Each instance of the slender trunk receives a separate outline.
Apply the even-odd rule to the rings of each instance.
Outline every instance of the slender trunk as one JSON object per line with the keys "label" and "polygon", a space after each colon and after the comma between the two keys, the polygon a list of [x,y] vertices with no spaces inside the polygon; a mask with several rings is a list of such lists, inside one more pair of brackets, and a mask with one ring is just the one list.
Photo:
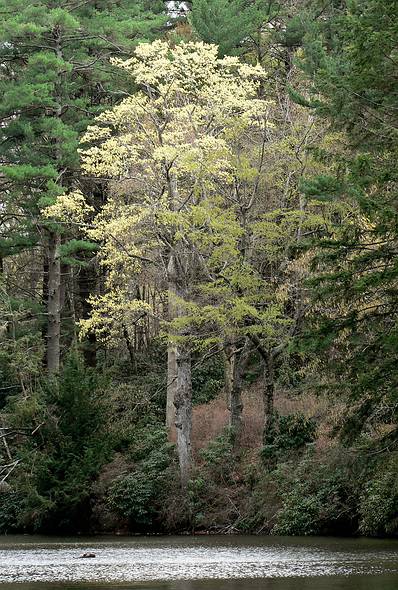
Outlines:
{"label": "slender trunk", "polygon": [[190,476],[192,462],[191,445],[192,415],[192,396],[191,373],[191,356],[189,351],[183,344],[176,347],[177,372],[177,384],[174,403],[175,407],[175,422],[177,434],[177,445],[180,469],[181,487],[186,492]]}
{"label": "slender trunk", "polygon": [[228,342],[225,348],[225,383],[227,396],[227,400],[229,412],[229,425],[232,432],[235,445],[239,444],[242,427],[242,416],[243,406],[241,394],[242,394],[242,381],[241,358],[237,352],[235,343]]}
{"label": "slender trunk", "polygon": [[60,349],[61,299],[61,270],[59,250],[60,246],[60,236],[56,233],[50,232],[48,242],[48,290],[47,311],[48,315],[47,336],[47,369],[50,375],[59,373],[60,359]]}
{"label": "slender trunk", "polygon": [[[168,355],[167,396],[166,421],[171,424],[174,417],[177,437],[177,450],[179,459],[181,484],[182,490],[186,493],[192,464],[191,443],[192,419],[192,392],[191,369],[191,357],[190,352],[183,338],[188,335],[186,331],[177,329],[175,335],[178,339],[174,343],[172,337],[169,343]],[[184,311],[179,300],[186,300],[188,295],[187,276],[187,260],[185,251],[178,244],[169,247],[167,271],[169,316],[170,321],[183,315]],[[169,167],[166,171],[168,188],[169,206],[171,211],[177,211],[179,198],[177,179]],[[171,408],[174,404],[174,412]]]}
{"label": "slender trunk", "polygon": [[[166,413],[166,425],[171,439],[173,439],[175,432],[176,413],[175,402],[177,393],[178,381],[177,347],[172,338],[169,338],[168,347],[167,370],[167,390]],[[168,288],[168,320],[171,321],[178,317],[179,311],[176,299],[178,292],[178,281],[182,278],[178,276],[178,271],[176,267],[176,263],[175,252],[169,250],[167,272]],[[167,170],[167,178],[170,210],[174,211],[176,207],[178,199],[177,179]]]}
{"label": "slender trunk", "polygon": [[[41,301],[44,313],[47,309],[48,301],[48,280],[49,268],[48,245],[47,240],[43,240],[43,273],[42,292]],[[42,338],[45,345],[47,351],[47,330],[48,322],[43,321],[41,329]],[[47,364],[47,360],[46,356],[43,360],[43,365],[46,366]]]}
{"label": "slender trunk", "polygon": [[70,316],[72,324],[72,341],[74,344],[77,340],[77,325],[76,302],[76,295],[78,287],[76,278],[76,274],[75,270],[71,265],[70,270],[70,286],[68,294],[68,301],[70,312]]}
{"label": "slender trunk", "polygon": [[233,435],[234,445],[239,446],[242,428],[242,414],[243,410],[242,395],[242,382],[241,373],[238,360],[235,365],[233,385],[231,390],[230,407],[230,425]]}
{"label": "slender trunk", "polygon": [[268,353],[265,359],[264,368],[264,387],[263,391],[264,399],[264,416],[263,439],[264,445],[268,445],[273,443],[275,435],[276,419],[274,404],[275,385],[274,382],[274,361],[271,353]]}
{"label": "slender trunk", "polygon": [[235,448],[239,447],[242,430],[243,416],[243,403],[242,399],[243,383],[243,378],[250,356],[250,341],[246,339],[243,348],[237,351],[237,342],[227,341],[225,349],[225,378],[228,408],[230,413],[229,416],[229,425],[232,431],[234,444]]}
{"label": "slender trunk", "polygon": [[132,342],[131,341],[127,326],[123,324],[123,334],[125,341],[127,350],[128,350],[130,361],[132,371],[136,372],[136,363],[134,347]]}
{"label": "slender trunk", "polygon": [[[173,340],[169,338],[167,353],[167,389],[166,412],[166,426],[168,430],[170,438],[173,439],[175,434],[176,409],[174,403],[176,397],[177,383],[177,348]],[[177,313],[176,305],[174,299],[176,295],[176,287],[174,277],[170,276],[168,283],[168,318],[170,322],[176,317]],[[171,262],[169,265],[169,272],[171,267]]]}
{"label": "slender trunk", "polygon": [[228,409],[230,409],[230,405],[231,393],[233,385],[234,372],[235,356],[235,348],[232,342],[227,340],[224,347],[224,379],[225,383],[224,388]]}
{"label": "slender trunk", "polygon": [[[80,303],[80,311],[82,320],[90,318],[91,312],[91,305],[89,302],[89,296],[96,292],[97,280],[95,264],[91,263],[85,267],[82,267],[79,271],[78,280],[78,288]],[[90,332],[86,337],[82,345],[85,362],[89,367],[96,367],[96,362],[97,346],[96,337],[94,332]]]}
{"label": "slender trunk", "polygon": [[[46,358],[47,366],[47,370],[50,375],[55,375],[59,373],[60,363],[60,342],[61,320],[61,272],[60,251],[61,239],[59,233],[52,231],[48,231],[48,288],[47,311],[48,322],[47,325],[47,340],[46,344],[47,350]],[[55,93],[54,98],[56,102],[54,113],[57,118],[61,118],[62,114],[63,76],[60,72],[55,87]],[[63,173],[62,168],[61,141],[58,137],[55,141],[54,149],[55,159],[59,172],[58,184],[61,185]],[[63,60],[61,44],[61,37],[62,35],[60,26],[55,26],[53,32],[53,36],[55,44],[54,49],[57,59]]]}
{"label": "slender trunk", "polygon": [[70,266],[63,263],[61,264],[60,273],[60,309],[63,310],[65,306],[67,295],[68,284],[68,280],[70,277]]}
{"label": "slender trunk", "polygon": [[[174,421],[176,430],[177,446],[180,468],[181,488],[186,492],[192,464],[191,445],[192,415],[191,355],[186,342],[179,340],[173,341],[173,337],[169,343],[168,358],[168,391],[167,410],[169,414],[169,419]],[[186,299],[186,289],[184,282],[183,272],[177,262],[177,255],[174,251],[170,256],[168,267],[169,301],[169,315],[170,321],[184,314],[178,299]],[[177,330],[175,336],[180,338],[188,335],[185,330]],[[172,412],[171,403],[175,407]]]}
{"label": "slender trunk", "polygon": [[167,359],[167,390],[166,413],[166,426],[169,432],[171,438],[173,438],[176,412],[174,402],[176,397],[177,383],[177,352],[175,344],[172,342],[168,342]]}

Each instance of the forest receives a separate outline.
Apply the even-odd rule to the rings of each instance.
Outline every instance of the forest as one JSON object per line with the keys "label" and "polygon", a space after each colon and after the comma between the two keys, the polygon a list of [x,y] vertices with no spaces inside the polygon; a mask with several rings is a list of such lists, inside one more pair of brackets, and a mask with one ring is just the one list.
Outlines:
{"label": "forest", "polygon": [[398,531],[398,0],[194,0],[187,2],[141,0],[0,0],[0,533],[234,534],[319,535],[395,537]]}

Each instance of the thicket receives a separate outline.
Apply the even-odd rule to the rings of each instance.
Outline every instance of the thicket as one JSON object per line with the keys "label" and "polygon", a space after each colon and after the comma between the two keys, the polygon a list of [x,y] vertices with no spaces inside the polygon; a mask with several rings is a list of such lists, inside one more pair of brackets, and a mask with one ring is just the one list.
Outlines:
{"label": "thicket", "polygon": [[[164,2],[38,2],[0,1],[0,90],[3,96],[0,117],[0,532],[249,532],[288,535],[337,534],[398,535],[397,366],[397,60],[398,20],[395,0],[263,2],[259,0],[193,0],[188,16],[166,15]],[[218,431],[198,448],[195,428]],[[245,413],[248,397],[255,388],[258,404],[253,414]],[[225,400],[223,417],[199,418],[218,407]]]}

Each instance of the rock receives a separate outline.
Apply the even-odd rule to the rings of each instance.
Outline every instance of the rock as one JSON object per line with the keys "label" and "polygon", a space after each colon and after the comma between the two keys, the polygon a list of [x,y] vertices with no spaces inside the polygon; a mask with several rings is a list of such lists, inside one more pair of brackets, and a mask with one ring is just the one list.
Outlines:
{"label": "rock", "polygon": [[80,555],[80,558],[95,558],[96,556],[96,554],[92,553],[82,553],[84,554]]}

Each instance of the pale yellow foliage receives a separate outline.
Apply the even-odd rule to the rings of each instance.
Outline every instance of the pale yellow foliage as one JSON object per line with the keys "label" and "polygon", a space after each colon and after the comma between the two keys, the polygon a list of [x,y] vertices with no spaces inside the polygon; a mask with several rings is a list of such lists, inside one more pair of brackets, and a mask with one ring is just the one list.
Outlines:
{"label": "pale yellow foliage", "polygon": [[[109,179],[111,190],[108,202],[87,233],[90,238],[101,242],[100,259],[107,269],[107,295],[91,299],[93,310],[92,318],[83,324],[83,331],[96,330],[100,338],[114,338],[121,323],[132,321],[142,302],[132,302],[126,286],[138,281],[144,272],[147,281],[153,267],[141,263],[149,259],[166,274],[165,253],[177,247],[182,251],[197,239],[191,212],[203,215],[219,200],[220,188],[232,187],[236,176],[255,180],[256,170],[239,155],[246,138],[257,132],[263,133],[268,125],[270,102],[258,98],[259,85],[264,83],[267,75],[261,67],[241,63],[237,57],[217,58],[217,47],[200,43],[183,43],[172,48],[164,41],[138,46],[131,60],[113,62],[129,74],[140,90],[113,108],[101,114],[83,137],[81,155],[83,168],[88,174]],[[222,263],[222,257],[236,257],[236,235],[213,249],[211,264]],[[207,202],[207,209],[198,210],[200,202]]]}
{"label": "pale yellow foliage", "polygon": [[127,329],[133,325],[139,323],[148,314],[152,312],[151,307],[145,302],[134,299],[126,290],[120,289],[115,289],[99,297],[90,297],[89,301],[92,307],[91,317],[89,319],[80,321],[80,331],[81,337],[94,330],[99,340],[111,344],[117,342],[120,337],[120,331],[121,327]]}
{"label": "pale yellow foliage", "polygon": [[54,204],[43,209],[42,213],[45,218],[71,223],[82,224],[86,221],[87,217],[94,212],[94,208],[87,203],[83,194],[79,191],[73,191],[75,192],[66,193],[59,196]]}

